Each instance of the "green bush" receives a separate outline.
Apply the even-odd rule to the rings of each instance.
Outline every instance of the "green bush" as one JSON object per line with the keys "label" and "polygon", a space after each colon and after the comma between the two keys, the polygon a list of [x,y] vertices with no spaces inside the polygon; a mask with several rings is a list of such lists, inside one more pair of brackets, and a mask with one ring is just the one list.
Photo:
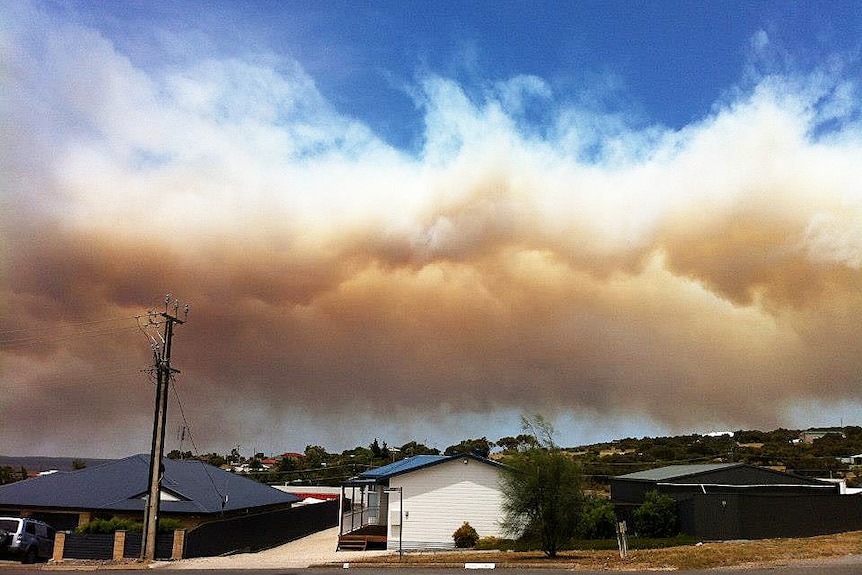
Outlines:
{"label": "green bush", "polygon": [[489,551],[493,549],[498,549],[502,550],[503,543],[507,539],[501,539],[498,537],[480,537],[479,539],[473,547],[473,549],[477,549],[483,551]]}
{"label": "green bush", "polygon": [[465,523],[453,533],[453,537],[456,548],[472,548],[479,542],[479,536],[477,532],[468,522],[463,522]]}
{"label": "green bush", "polygon": [[612,503],[607,499],[602,497],[592,496],[586,496],[583,502],[582,510],[578,532],[578,537],[582,539],[607,539],[616,537],[616,518]]}
{"label": "green bush", "polygon": [[635,531],[639,537],[650,538],[660,538],[673,537],[679,533],[678,520],[675,501],[669,496],[661,494],[656,491],[652,491],[646,494],[645,501],[633,514]]}
{"label": "green bush", "polygon": [[76,532],[80,533],[97,534],[111,534],[117,531],[125,531],[137,533],[142,532],[142,523],[131,519],[126,519],[114,517],[110,519],[96,519],[77,527]]}
{"label": "green bush", "polygon": [[[125,531],[135,533],[139,533],[143,531],[143,524],[142,522],[127,518],[112,517],[111,519],[96,519],[88,523],[79,526],[76,530],[77,533],[102,534],[111,534],[117,531]],[[180,520],[172,518],[159,519],[158,528],[158,532],[171,532],[183,528],[183,524]]]}

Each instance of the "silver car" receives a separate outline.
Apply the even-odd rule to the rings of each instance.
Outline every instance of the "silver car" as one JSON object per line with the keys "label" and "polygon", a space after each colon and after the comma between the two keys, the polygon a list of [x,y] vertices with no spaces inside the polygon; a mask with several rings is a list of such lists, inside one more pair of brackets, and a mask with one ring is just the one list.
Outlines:
{"label": "silver car", "polygon": [[46,560],[52,558],[55,534],[55,530],[44,522],[30,518],[6,517],[0,517],[0,557],[11,557],[20,559],[24,563],[34,563],[39,560]]}

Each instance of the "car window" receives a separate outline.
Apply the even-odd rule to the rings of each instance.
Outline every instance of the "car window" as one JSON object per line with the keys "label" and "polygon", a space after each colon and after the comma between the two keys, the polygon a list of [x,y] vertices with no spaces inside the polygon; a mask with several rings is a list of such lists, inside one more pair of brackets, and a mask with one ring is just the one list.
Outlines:
{"label": "car window", "polygon": [[36,535],[43,538],[47,537],[47,526],[43,524],[37,524],[35,525],[36,531]]}
{"label": "car window", "polygon": [[20,520],[14,519],[0,519],[0,529],[13,532],[17,532],[20,524]]}
{"label": "car window", "polygon": [[26,532],[29,534],[35,535],[35,524],[31,523],[28,522],[25,527]]}

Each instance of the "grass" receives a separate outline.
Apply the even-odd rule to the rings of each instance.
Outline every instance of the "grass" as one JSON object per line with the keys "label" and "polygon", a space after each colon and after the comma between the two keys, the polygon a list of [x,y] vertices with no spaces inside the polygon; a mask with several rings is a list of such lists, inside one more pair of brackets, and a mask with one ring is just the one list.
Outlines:
{"label": "grass", "polygon": [[456,566],[468,562],[487,562],[510,567],[548,567],[564,569],[600,570],[665,569],[704,569],[735,566],[767,566],[803,560],[818,560],[862,554],[862,531],[806,538],[707,543],[663,548],[630,550],[627,559],[621,559],[617,550],[577,550],[560,552],[556,559],[547,558],[541,552],[491,551],[475,551],[406,553],[403,557],[388,555],[351,562],[352,565],[361,566],[384,565],[388,566],[405,565]]}

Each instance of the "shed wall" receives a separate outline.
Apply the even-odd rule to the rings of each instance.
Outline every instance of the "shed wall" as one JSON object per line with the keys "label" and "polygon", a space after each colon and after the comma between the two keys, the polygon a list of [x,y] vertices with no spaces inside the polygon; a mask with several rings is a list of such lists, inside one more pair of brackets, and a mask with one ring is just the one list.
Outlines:
{"label": "shed wall", "polygon": [[778,496],[755,494],[700,494],[678,504],[682,532],[707,540],[755,539],[779,537],[807,537],[862,529],[862,497],[836,495]]}

